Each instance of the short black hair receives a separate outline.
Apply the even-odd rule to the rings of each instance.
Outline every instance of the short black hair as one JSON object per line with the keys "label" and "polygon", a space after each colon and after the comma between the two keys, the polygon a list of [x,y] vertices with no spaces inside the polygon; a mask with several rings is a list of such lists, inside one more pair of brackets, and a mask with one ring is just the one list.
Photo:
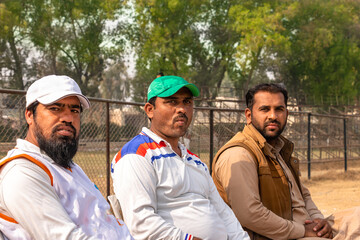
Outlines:
{"label": "short black hair", "polygon": [[[158,96],[156,96],[152,97],[151,99],[149,99],[148,103],[149,103],[154,106],[155,109],[155,104],[157,97]],[[149,117],[149,119],[151,123],[151,119]]]}
{"label": "short black hair", "polygon": [[160,71],[160,72],[157,73],[157,77],[158,75],[159,77],[164,76],[164,73]]}
{"label": "short black hair", "polygon": [[246,102],[247,108],[252,109],[254,102],[254,96],[257,92],[262,91],[273,93],[282,93],[284,97],[285,104],[287,107],[288,93],[286,89],[282,84],[272,83],[263,83],[255,86],[248,90],[247,94],[246,95]]}
{"label": "short black hair", "polygon": [[[30,111],[31,112],[32,112],[34,118],[35,118],[36,112],[37,106],[38,108],[39,103],[40,102],[36,101],[34,102],[27,107],[26,110]],[[29,128],[29,124],[27,124],[27,128]]]}
{"label": "short black hair", "polygon": [[148,103],[152,104],[155,108],[155,104],[157,96],[154,96],[156,97],[151,97],[153,98],[149,99]]}
{"label": "short black hair", "polygon": [[35,115],[36,110],[39,104],[39,103],[40,102],[36,101],[34,102],[27,107],[26,110],[30,111],[31,112]]}

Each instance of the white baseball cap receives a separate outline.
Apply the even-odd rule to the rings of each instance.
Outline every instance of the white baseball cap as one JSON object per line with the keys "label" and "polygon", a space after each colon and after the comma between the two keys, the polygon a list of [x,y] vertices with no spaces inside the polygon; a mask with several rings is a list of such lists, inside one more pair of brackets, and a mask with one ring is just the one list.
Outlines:
{"label": "white baseball cap", "polygon": [[79,99],[83,108],[87,110],[90,106],[90,102],[82,93],[80,88],[76,82],[71,78],[67,76],[50,75],[42,78],[36,81],[31,85],[27,91],[26,96],[26,108],[36,101],[37,101],[44,105],[48,105],[54,103],[63,98],[71,96],[77,96]]}

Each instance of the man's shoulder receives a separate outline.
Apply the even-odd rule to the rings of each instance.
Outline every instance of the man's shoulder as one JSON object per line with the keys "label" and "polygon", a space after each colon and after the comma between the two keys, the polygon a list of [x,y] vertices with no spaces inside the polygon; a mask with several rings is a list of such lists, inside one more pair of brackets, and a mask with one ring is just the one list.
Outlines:
{"label": "man's shoulder", "polygon": [[151,138],[145,135],[140,134],[136,136],[124,145],[121,150],[123,156],[124,155],[134,153],[136,153],[137,152],[139,148],[143,148],[144,146],[145,145],[150,144],[154,141]]}
{"label": "man's shoulder", "polygon": [[[19,169],[28,168],[34,166],[38,167],[37,165],[31,162],[27,159],[23,157],[18,157],[20,158],[13,159],[10,161],[2,161],[1,164],[1,174],[7,173],[9,170],[14,169]],[[7,159],[2,159],[5,160]]]}
{"label": "man's shoulder", "polygon": [[1,165],[0,176],[3,182],[7,178],[8,182],[17,181],[19,185],[18,186],[25,183],[26,186],[28,187],[29,185],[26,185],[29,181],[34,181],[32,180],[38,181],[42,179],[46,181],[52,182],[52,177],[50,173],[45,171],[46,167],[43,168],[39,165],[31,161],[25,157],[18,157],[20,158],[15,158],[10,161],[5,161],[3,165]]}
{"label": "man's shoulder", "polygon": [[196,158],[200,160],[200,157],[196,155],[196,154],[192,152],[188,149],[186,149],[187,153],[189,156],[189,157]]}
{"label": "man's shoulder", "polygon": [[246,153],[247,152],[253,153],[258,146],[257,142],[252,137],[247,135],[248,134],[244,134],[244,130],[243,132],[237,132],[225,145],[221,147],[219,151],[217,152],[216,159],[223,155],[226,151],[226,153],[233,152],[238,152],[238,151]]}
{"label": "man's shoulder", "polygon": [[254,163],[256,162],[255,158],[256,158],[255,154],[250,149],[243,146],[235,146],[225,149],[219,157],[217,163],[220,166],[224,164],[236,164],[240,162],[249,162]]}
{"label": "man's shoulder", "polygon": [[[0,168],[5,167],[3,166],[8,166],[13,165],[11,166],[18,165],[28,165],[28,164],[32,165],[35,163],[35,165],[39,165],[35,162],[40,162],[39,160],[35,159],[34,156],[27,152],[22,151],[21,149],[15,148],[6,153],[8,154],[0,160]],[[32,160],[32,159],[34,159],[36,160]]]}
{"label": "man's shoulder", "polygon": [[146,135],[140,134],[136,136],[131,140],[124,145],[118,153],[116,157],[116,160],[118,160],[129,154],[135,154],[144,157],[150,149],[151,150],[159,149],[166,146],[167,145],[163,142],[158,143],[148,136]]}

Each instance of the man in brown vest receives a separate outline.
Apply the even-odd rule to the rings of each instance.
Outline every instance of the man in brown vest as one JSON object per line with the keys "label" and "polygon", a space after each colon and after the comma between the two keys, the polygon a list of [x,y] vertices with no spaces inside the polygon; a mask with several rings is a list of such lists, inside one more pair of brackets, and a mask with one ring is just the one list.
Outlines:
{"label": "man in brown vest", "polygon": [[242,132],[237,133],[234,137],[219,150],[213,162],[213,171],[212,176],[220,194],[228,205],[232,208],[239,221],[248,232],[252,239],[297,239],[305,237],[326,238],[332,238],[333,234],[331,226],[318,209],[312,200],[309,191],[301,183],[299,177],[299,160],[292,157],[293,143],[281,136],[283,130],[286,124],[288,115],[287,104],[288,95],[286,89],[280,85],[274,84],[260,84],[249,90],[246,96],[247,107],[245,113],[247,124]]}

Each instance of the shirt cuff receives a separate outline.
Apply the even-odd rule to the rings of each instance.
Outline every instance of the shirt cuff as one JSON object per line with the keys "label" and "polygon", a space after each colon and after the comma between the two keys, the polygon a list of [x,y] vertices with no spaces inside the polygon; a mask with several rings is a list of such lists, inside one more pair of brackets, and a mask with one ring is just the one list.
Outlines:
{"label": "shirt cuff", "polygon": [[320,213],[316,214],[311,215],[311,219],[316,219],[316,218],[320,219],[324,219],[324,216]]}
{"label": "shirt cuff", "polygon": [[292,223],[294,227],[289,236],[289,239],[296,239],[304,237],[305,233],[305,226],[299,223],[297,223],[293,221],[292,222]]}
{"label": "shirt cuff", "polygon": [[187,233],[183,234],[186,236],[182,239],[187,240],[193,240],[193,235]]}

